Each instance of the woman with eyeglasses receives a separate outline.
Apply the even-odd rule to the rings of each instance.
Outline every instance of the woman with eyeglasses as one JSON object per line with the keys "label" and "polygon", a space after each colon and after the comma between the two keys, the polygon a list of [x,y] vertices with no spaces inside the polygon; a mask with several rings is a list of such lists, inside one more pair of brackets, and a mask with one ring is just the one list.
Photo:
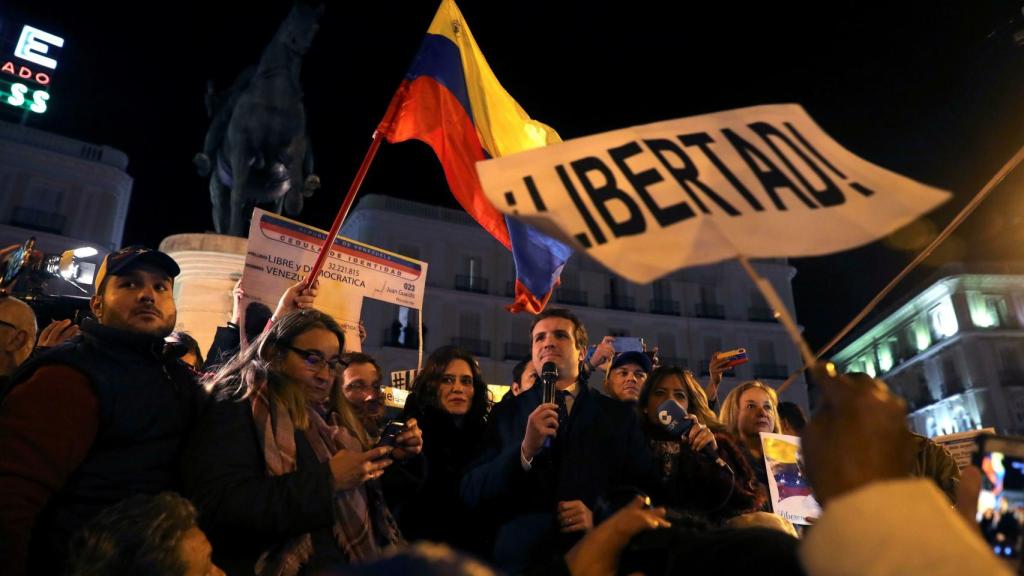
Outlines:
{"label": "woman with eyeglasses", "polygon": [[[262,335],[205,381],[212,397],[192,436],[183,465],[186,493],[200,509],[203,527],[213,544],[215,562],[229,574],[263,574],[286,575],[316,572],[324,567],[370,560],[403,540],[381,496],[378,480],[400,452],[388,446],[368,449],[348,443],[329,417],[329,396],[344,367],[339,356],[344,344],[342,328],[329,316],[314,309],[304,309],[279,317]],[[406,457],[419,450],[404,450]]]}
{"label": "woman with eyeglasses", "polygon": [[404,535],[410,540],[427,539],[446,543],[460,550],[483,556],[490,552],[486,530],[486,517],[468,512],[459,495],[460,480],[475,453],[483,432],[489,405],[488,390],[476,360],[465,350],[452,346],[445,346],[433,352],[416,378],[405,406],[404,418],[416,418],[422,431],[427,470],[426,481],[418,493],[396,511]]}
{"label": "woman with eyeglasses", "polygon": [[[705,393],[691,372],[676,367],[659,367],[652,372],[641,391],[638,403],[644,431],[659,471],[665,504],[671,508],[695,515],[716,524],[735,516],[760,509],[763,504],[753,472],[724,426],[710,409]],[[666,410],[666,402],[678,406],[677,419],[690,426],[689,431],[682,435],[668,423],[671,410]]]}

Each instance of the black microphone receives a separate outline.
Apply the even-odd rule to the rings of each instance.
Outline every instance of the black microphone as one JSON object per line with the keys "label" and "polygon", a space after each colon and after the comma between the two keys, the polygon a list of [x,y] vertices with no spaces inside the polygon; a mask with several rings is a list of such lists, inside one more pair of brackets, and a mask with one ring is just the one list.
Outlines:
{"label": "black microphone", "polygon": [[541,379],[543,387],[543,403],[550,403],[554,402],[555,396],[555,384],[559,375],[558,368],[554,362],[547,362],[543,364],[541,372]]}
{"label": "black microphone", "polygon": [[[680,438],[686,437],[694,424],[694,420],[687,418],[687,414],[679,404],[673,399],[668,399],[658,406],[656,414],[659,422],[665,431]],[[709,457],[722,468],[732,472],[731,468],[725,461],[721,459],[710,444],[703,447],[701,453]]]}
{"label": "black microphone", "polygon": [[[542,365],[540,378],[542,383],[542,403],[550,403],[554,402],[555,396],[555,385],[559,375],[558,368],[554,362],[547,362]],[[546,449],[551,447],[552,439],[549,435],[544,441],[543,446]]]}

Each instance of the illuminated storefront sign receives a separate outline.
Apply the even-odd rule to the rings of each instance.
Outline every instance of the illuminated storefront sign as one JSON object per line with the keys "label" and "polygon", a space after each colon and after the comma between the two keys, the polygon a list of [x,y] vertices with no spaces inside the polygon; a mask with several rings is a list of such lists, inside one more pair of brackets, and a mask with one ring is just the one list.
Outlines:
{"label": "illuminated storefront sign", "polygon": [[63,38],[28,25],[18,26],[6,21],[0,21],[0,104],[26,110],[39,114],[46,112],[49,106],[50,90],[53,74],[58,66],[58,54],[65,42]]}

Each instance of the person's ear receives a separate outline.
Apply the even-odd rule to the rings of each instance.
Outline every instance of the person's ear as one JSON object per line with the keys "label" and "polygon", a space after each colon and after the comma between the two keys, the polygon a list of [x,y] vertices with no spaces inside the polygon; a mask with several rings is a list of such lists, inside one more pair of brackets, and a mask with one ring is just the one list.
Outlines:
{"label": "person's ear", "polygon": [[90,300],[90,309],[93,315],[98,320],[102,318],[103,303],[101,294],[97,294],[92,296]]}
{"label": "person's ear", "polygon": [[27,332],[20,329],[15,329],[14,336],[7,341],[3,346],[3,351],[9,353],[14,353],[20,350],[25,346],[27,339]]}

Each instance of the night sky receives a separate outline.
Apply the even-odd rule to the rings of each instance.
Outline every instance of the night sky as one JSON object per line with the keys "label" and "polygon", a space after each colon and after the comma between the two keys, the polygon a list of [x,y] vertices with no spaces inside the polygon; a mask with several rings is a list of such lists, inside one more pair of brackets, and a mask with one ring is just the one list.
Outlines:
{"label": "night sky", "polygon": [[[788,8],[777,3],[692,3],[669,10],[664,1],[614,3],[464,0],[458,3],[499,80],[531,116],[554,127],[566,139],[639,124],[758,104],[797,102],[838,142],[868,160],[956,194],[949,204],[883,242],[830,257],[795,260],[797,315],[813,348],[825,342],[920,249],[1024,142],[1024,47],[1014,46],[1013,34],[1024,29],[1019,1],[903,2],[836,2]],[[135,183],[124,243],[155,244],[171,233],[212,231],[206,180],[196,176],[190,159],[201,147],[207,124],[203,100],[207,79],[224,89],[244,67],[255,64],[291,2],[115,3],[3,0],[0,18],[33,25],[65,37],[48,114],[32,118],[32,126],[126,151]],[[329,4],[302,72],[310,131],[324,188],[308,202],[301,220],[327,229],[377,124],[438,7],[435,0]],[[1024,207],[1018,197],[1024,177],[1013,175],[890,303],[942,263],[957,260],[1020,260]],[[416,142],[382,147],[364,185],[362,193],[380,193],[455,207],[436,158],[427,146]]]}

